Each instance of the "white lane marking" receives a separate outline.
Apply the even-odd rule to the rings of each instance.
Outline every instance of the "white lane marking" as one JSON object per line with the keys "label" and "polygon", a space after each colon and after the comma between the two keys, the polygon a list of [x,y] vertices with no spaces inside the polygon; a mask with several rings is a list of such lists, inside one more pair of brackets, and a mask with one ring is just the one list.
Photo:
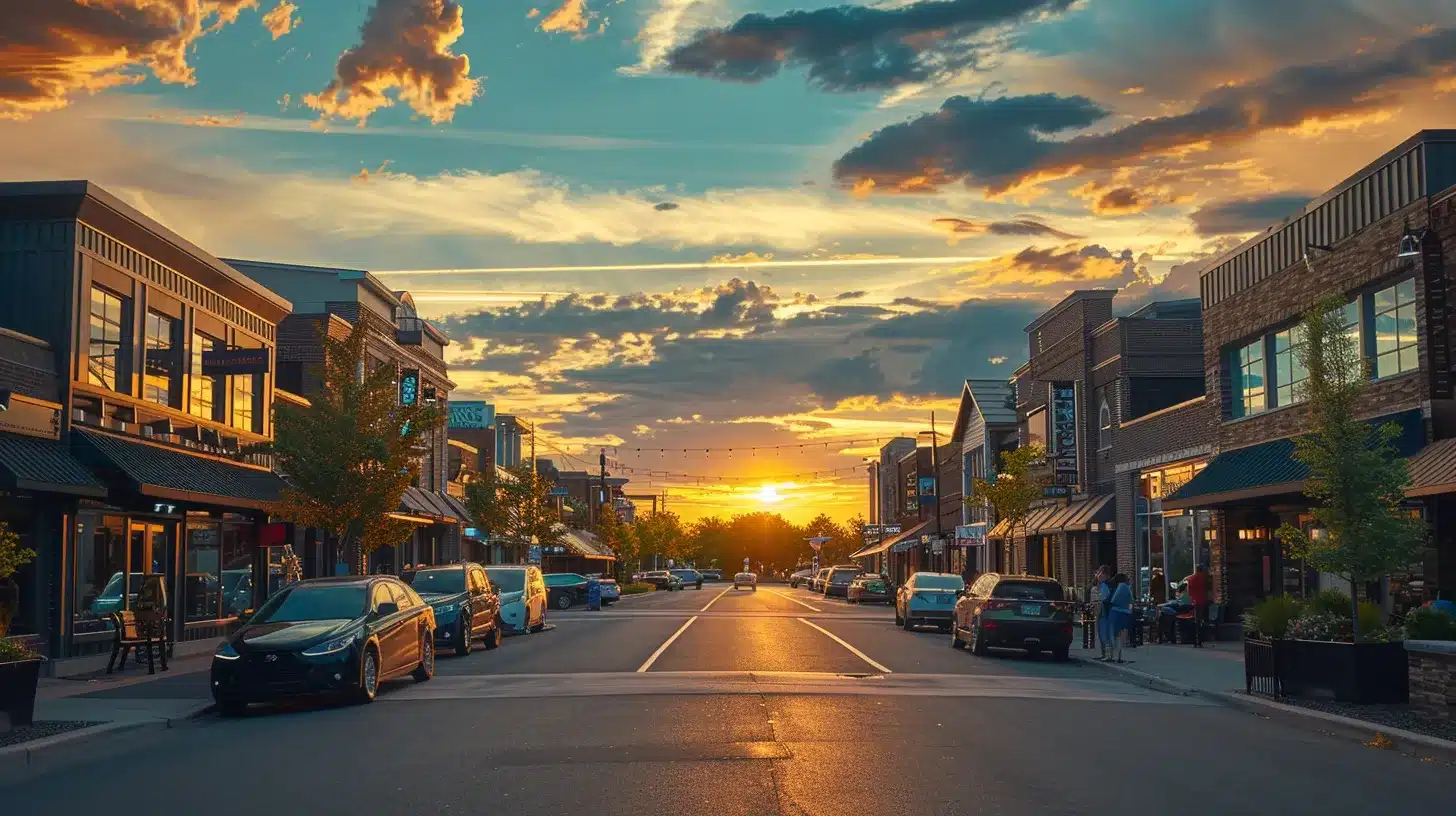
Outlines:
{"label": "white lane marking", "polygon": [[892,673],[891,669],[877,662],[852,645],[826,629],[800,616],[798,620],[815,629],[841,645],[852,653],[857,656],[876,669],[886,674]]}
{"label": "white lane marking", "polygon": [[768,592],[787,599],[807,608],[812,611],[816,612],[820,612],[821,610],[807,603],[782,592],[773,589],[765,588]]}
{"label": "white lane marking", "polygon": [[733,587],[727,587],[707,603],[699,612],[707,612],[710,607],[719,599],[729,591]]}
{"label": "white lane marking", "polygon": [[645,673],[675,640],[694,622],[698,619],[696,615],[690,618],[649,657],[636,671],[638,673]]}

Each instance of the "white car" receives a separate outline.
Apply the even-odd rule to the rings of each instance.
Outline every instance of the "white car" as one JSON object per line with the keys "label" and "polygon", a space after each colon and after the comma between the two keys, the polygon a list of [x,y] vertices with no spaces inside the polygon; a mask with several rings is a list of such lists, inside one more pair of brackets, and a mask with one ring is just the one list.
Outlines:
{"label": "white car", "polygon": [[756,592],[757,576],[755,573],[747,572],[740,572],[734,576],[733,589],[738,589],[741,587],[747,587]]}

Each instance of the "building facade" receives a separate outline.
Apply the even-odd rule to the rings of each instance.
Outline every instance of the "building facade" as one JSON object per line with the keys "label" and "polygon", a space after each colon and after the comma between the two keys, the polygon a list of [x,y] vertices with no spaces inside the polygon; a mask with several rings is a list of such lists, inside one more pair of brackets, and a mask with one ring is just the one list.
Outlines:
{"label": "building facade", "polygon": [[967,565],[976,572],[1005,570],[1001,548],[988,546],[987,537],[996,520],[993,508],[975,497],[975,479],[994,480],[1003,452],[1015,449],[1018,443],[1018,427],[1014,387],[1006,380],[978,379],[965,381],[956,421],[960,444],[958,454],[961,461],[961,492],[965,500],[962,504],[959,524],[969,528],[964,545]]}

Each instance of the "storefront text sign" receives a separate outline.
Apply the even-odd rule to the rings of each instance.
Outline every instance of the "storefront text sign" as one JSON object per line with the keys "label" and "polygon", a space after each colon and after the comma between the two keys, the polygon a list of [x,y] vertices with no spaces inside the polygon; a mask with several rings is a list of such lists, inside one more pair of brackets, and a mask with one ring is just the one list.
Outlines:
{"label": "storefront text sign", "polygon": [[205,376],[219,376],[257,374],[266,374],[269,370],[269,349],[226,349],[224,350],[205,350],[202,354],[202,371]]}
{"label": "storefront text sign", "polygon": [[1077,473],[1077,427],[1075,382],[1055,382],[1050,385],[1050,437],[1048,445],[1048,456],[1057,474],[1070,473],[1074,480]]}
{"label": "storefront text sign", "polygon": [[60,411],[59,407],[31,399],[19,394],[10,394],[7,411],[0,411],[0,432],[7,432],[46,438],[54,440],[59,439],[60,425]]}
{"label": "storefront text sign", "polygon": [[494,414],[494,406],[484,401],[451,401],[449,408],[449,427],[460,429],[483,429],[493,427],[495,423]]}

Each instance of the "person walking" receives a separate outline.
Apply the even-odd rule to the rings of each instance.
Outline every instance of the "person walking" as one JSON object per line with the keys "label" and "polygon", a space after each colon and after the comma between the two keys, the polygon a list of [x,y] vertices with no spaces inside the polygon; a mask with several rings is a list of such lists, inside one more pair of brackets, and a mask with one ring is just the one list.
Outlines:
{"label": "person walking", "polygon": [[1110,615],[1110,604],[1113,588],[1111,583],[1112,567],[1103,564],[1097,571],[1093,585],[1089,589],[1088,604],[1096,604],[1096,632],[1101,654],[1099,660],[1106,661],[1113,637]]}
{"label": "person walking", "polygon": [[1110,596],[1109,607],[1110,628],[1112,633],[1112,661],[1120,664],[1124,663],[1123,650],[1131,624],[1132,610],[1132,591],[1126,575],[1119,572],[1112,580],[1113,589]]}
{"label": "person walking", "polygon": [[1199,647],[1203,646],[1203,627],[1207,625],[1210,602],[1210,578],[1205,565],[1200,563],[1193,574],[1189,576],[1185,582],[1189,599],[1194,613],[1193,623],[1194,627],[1194,646]]}

